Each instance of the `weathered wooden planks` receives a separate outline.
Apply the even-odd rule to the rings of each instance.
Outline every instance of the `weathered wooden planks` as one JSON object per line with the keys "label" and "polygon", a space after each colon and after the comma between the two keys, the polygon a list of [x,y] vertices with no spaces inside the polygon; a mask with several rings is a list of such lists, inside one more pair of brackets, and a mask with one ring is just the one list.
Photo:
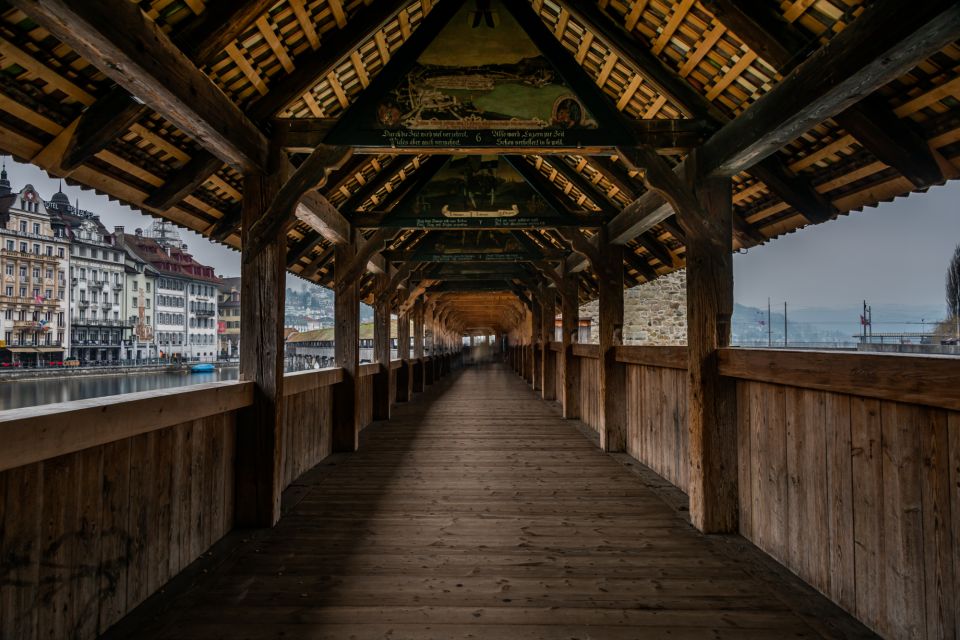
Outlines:
{"label": "weathered wooden planks", "polygon": [[686,493],[689,474],[689,433],[687,427],[687,383],[685,370],[629,364],[626,368],[627,374],[627,452]]}
{"label": "weathered wooden planks", "polygon": [[109,627],[217,541],[233,526],[233,490],[236,417],[232,410],[0,472],[0,561],[0,638],[93,638]]}
{"label": "weathered wooden planks", "polygon": [[954,432],[958,413],[943,409],[756,382],[738,382],[741,479],[749,478],[750,518],[741,520],[741,533],[804,579],[881,634],[892,637],[941,638],[956,635],[958,530],[953,510],[957,502],[957,438]]}

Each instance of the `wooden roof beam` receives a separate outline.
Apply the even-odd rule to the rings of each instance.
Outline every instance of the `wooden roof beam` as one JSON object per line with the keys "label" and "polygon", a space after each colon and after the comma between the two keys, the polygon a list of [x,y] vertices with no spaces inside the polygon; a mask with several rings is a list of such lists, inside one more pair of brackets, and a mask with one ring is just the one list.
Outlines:
{"label": "wooden roof beam", "polygon": [[596,205],[601,215],[609,217],[616,213],[616,209],[610,202],[605,193],[567,163],[563,157],[551,157],[550,160],[545,160],[548,166],[556,170],[558,174]]}
{"label": "wooden roof beam", "polygon": [[810,222],[815,224],[824,222],[836,216],[838,212],[828,198],[821,194],[806,180],[796,175],[774,154],[751,167],[749,171],[753,176],[761,180],[771,191],[796,210]]}
{"label": "wooden roof beam", "polygon": [[912,128],[911,123],[898,117],[890,108],[885,99],[876,93],[862,100],[834,117],[835,121],[880,160],[898,171],[919,189],[945,182],[945,175],[939,154],[930,147],[925,138]]}
{"label": "wooden roof beam", "polygon": [[[884,163],[896,169],[919,189],[943,182],[944,178],[940,162],[923,137],[913,130],[908,122],[897,117],[883,98],[874,93],[836,115],[833,119]],[[785,73],[809,54],[814,38],[807,38],[796,28],[782,19],[782,15],[770,6],[753,0],[707,0],[705,6],[750,47]],[[749,171],[760,178],[758,171],[767,173],[771,180],[759,178],[813,223],[829,218],[828,212],[835,213],[831,204],[820,196],[809,186],[798,184],[789,171],[776,170],[772,176],[762,162],[760,167],[755,166]],[[802,199],[813,205],[810,209],[802,209],[793,202],[798,185],[805,194]],[[794,184],[784,184],[785,180]]]}
{"label": "wooden roof beam", "polygon": [[809,57],[735,119],[716,132],[702,147],[702,161],[707,173],[719,176],[733,176],[766,158],[819,123],[840,113],[864,97],[907,72],[914,66],[960,37],[960,5],[952,0],[928,0],[924,2],[906,3],[899,0],[876,0],[855,21]]}
{"label": "wooden roof beam", "polygon": [[250,115],[259,122],[277,115],[291,102],[311,89],[343,60],[385,27],[395,16],[409,4],[411,0],[379,0],[360,7],[343,28],[323,35],[320,47],[297,57],[294,61],[296,67],[293,72],[272,82],[269,92],[251,106]]}
{"label": "wooden roof beam", "polygon": [[580,22],[594,33],[617,53],[619,57],[631,61],[645,79],[691,116],[695,118],[716,118],[715,110],[696,90],[669,68],[636,38],[629,34],[594,2],[577,2],[569,0],[562,0],[561,5]]}
{"label": "wooden roof beam", "polygon": [[138,5],[127,0],[99,0],[95,2],[71,2],[67,0],[13,0],[13,4],[34,19],[56,37],[149,107],[170,121],[224,161],[243,170],[267,168],[268,139],[241,111],[170,39],[155,23],[144,16]]}
{"label": "wooden roof beam", "polygon": [[329,172],[338,168],[348,161],[353,152],[348,148],[323,145],[314,150],[310,155],[293,173],[279,190],[263,214],[251,228],[243,231],[253,236],[244,253],[244,262],[250,261],[255,258],[263,248],[267,246],[277,234],[289,224],[296,214],[297,204],[305,193],[326,181],[326,177]]}
{"label": "wooden roof beam", "polygon": [[173,41],[188,57],[200,64],[212,59],[246,30],[263,14],[275,4],[277,0],[233,0],[227,1],[219,0],[205,3],[204,11],[174,35]]}
{"label": "wooden roof beam", "polygon": [[727,28],[762,58],[785,73],[798,64],[812,49],[816,42],[815,38],[807,36],[797,28],[785,21],[779,11],[774,10],[775,5],[756,0],[703,0],[703,6],[709,11]]}

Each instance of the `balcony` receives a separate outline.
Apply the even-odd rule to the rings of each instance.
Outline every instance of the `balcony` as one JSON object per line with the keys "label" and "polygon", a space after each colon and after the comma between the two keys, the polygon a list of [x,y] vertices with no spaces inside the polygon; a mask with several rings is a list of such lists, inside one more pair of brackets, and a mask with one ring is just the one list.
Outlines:
{"label": "balcony", "polygon": [[129,328],[133,326],[133,322],[113,319],[95,319],[71,318],[71,325],[98,327],[108,327]]}
{"label": "balcony", "polygon": [[217,314],[214,309],[199,309],[194,312],[197,317],[212,317]]}

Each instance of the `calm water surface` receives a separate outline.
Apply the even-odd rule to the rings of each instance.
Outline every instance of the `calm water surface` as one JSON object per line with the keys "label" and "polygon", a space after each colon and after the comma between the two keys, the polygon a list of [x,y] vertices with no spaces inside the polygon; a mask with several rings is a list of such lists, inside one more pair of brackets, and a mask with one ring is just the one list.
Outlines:
{"label": "calm water surface", "polygon": [[82,376],[54,379],[0,381],[0,410],[4,410],[128,393],[163,389],[224,380],[236,380],[239,376],[239,367],[229,367],[214,372],[193,374],[172,372],[128,373],[111,374],[92,377]]}

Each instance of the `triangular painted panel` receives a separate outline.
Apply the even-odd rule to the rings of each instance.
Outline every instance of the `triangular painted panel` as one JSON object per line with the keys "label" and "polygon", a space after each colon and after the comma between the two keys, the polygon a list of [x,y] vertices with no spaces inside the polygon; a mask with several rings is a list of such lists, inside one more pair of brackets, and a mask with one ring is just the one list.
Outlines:
{"label": "triangular painted panel", "polygon": [[509,163],[500,156],[470,156],[453,156],[415,196],[393,210],[384,221],[385,226],[399,224],[428,229],[510,228],[536,228],[569,222],[545,201]]}
{"label": "triangular painted panel", "polygon": [[500,0],[466,1],[402,75],[388,88],[380,84],[380,95],[362,97],[328,137],[327,143],[371,147],[482,148],[607,146],[620,142],[615,131],[602,131],[593,115]]}

